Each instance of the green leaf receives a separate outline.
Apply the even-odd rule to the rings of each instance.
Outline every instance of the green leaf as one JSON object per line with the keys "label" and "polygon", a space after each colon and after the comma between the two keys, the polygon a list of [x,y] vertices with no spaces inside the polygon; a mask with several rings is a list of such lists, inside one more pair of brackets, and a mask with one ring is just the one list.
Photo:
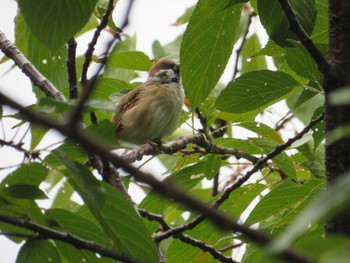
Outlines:
{"label": "green leaf", "polygon": [[[87,156],[85,152],[84,152],[75,144],[71,142],[67,141],[65,143],[61,145],[57,148],[54,150],[65,154],[65,155],[74,160],[83,163],[87,160]],[[60,159],[55,153],[56,152],[53,152],[47,156],[44,161],[51,166],[56,168],[56,169],[63,165],[61,160]]]}
{"label": "green leaf", "polygon": [[31,136],[31,142],[30,149],[33,150],[36,148],[43,138],[48,131],[48,129],[41,126],[35,125],[36,124],[31,124],[30,128]]}
{"label": "green leaf", "polygon": [[[68,98],[68,89],[67,80],[68,78],[66,66],[67,52],[67,48],[65,45],[60,48],[53,53],[36,38],[29,29],[27,24],[23,17],[22,13],[19,11],[15,19],[15,31],[16,45],[22,52],[44,76],[48,79]],[[44,93],[36,89],[34,89],[38,99],[45,96]],[[32,4],[32,1],[24,1],[27,3]],[[41,23],[42,22],[41,18],[36,20]],[[35,8],[35,5],[32,6]]]}
{"label": "green leaf", "polygon": [[151,68],[152,64],[150,59],[145,53],[138,51],[130,51],[126,52],[119,52],[114,54],[110,56],[108,60],[108,64],[114,67],[118,67],[121,68],[134,70],[147,71]]}
{"label": "green leaf", "polygon": [[233,113],[243,113],[258,109],[261,111],[263,109],[286,97],[300,87],[300,84],[293,78],[289,75],[285,73],[266,70],[262,70],[260,71],[255,71],[244,74],[238,78],[233,82],[229,83],[227,87],[222,92],[216,102],[216,106],[221,110]]}
{"label": "green leaf", "polygon": [[254,132],[259,135],[265,138],[274,142],[280,144],[284,143],[283,139],[282,139],[280,134],[270,127],[265,124],[258,122],[243,122],[236,124],[239,126],[247,129]]}
{"label": "green leaf", "polygon": [[267,68],[265,57],[259,56],[254,56],[254,54],[261,49],[261,46],[260,41],[257,35],[253,34],[252,36],[248,38],[244,44],[243,48],[241,52],[242,60],[242,67],[240,73],[243,74],[252,71],[262,70]]}
{"label": "green leaf", "polygon": [[72,213],[66,210],[62,209],[51,209],[46,211],[45,215],[49,221],[52,228],[57,229],[57,230],[69,233],[87,240],[90,240],[96,242],[101,245],[111,247],[112,243],[108,239],[107,237],[99,227],[90,221],[81,216]]}
{"label": "green leaf", "polygon": [[92,99],[99,99],[108,100],[112,94],[122,91],[122,90],[131,89],[137,86],[137,84],[132,84],[118,79],[112,78],[99,78],[96,83],[96,85],[94,90],[91,96]]}
{"label": "green leaf", "polygon": [[312,33],[311,37],[314,42],[315,43],[328,44],[328,27],[329,29],[328,22],[328,0],[317,0],[316,3],[316,10],[317,14],[314,29]]}
{"label": "green leaf", "polygon": [[[293,39],[298,40],[298,38],[293,34],[289,28],[288,22],[286,16],[283,11],[280,5],[278,0],[257,0],[259,17],[269,36],[273,40],[278,44],[282,46],[290,46],[287,39]],[[313,30],[316,18],[315,0],[302,1],[298,0],[289,0],[290,3],[296,13],[297,19],[307,34],[311,35],[311,33]]]}
{"label": "green leaf", "polygon": [[48,174],[49,170],[41,164],[39,163],[31,163],[29,164],[23,164],[16,170],[9,175],[4,179],[3,180],[0,185],[0,189],[4,189],[7,186],[18,184],[31,185],[37,187],[39,186],[41,182],[45,180],[45,179]]}
{"label": "green leaf", "polygon": [[65,0],[53,0],[49,1],[43,0],[33,0],[29,1],[23,0],[18,1],[19,6],[32,33],[52,52],[56,51],[78,32],[79,32],[89,20],[92,13],[97,2],[97,0],[77,0],[73,1]]}
{"label": "green leaf", "polygon": [[200,0],[197,4],[184,34],[180,51],[181,71],[183,83],[192,108],[197,106],[209,95],[210,91],[214,88],[221,76],[225,68],[233,48],[242,8],[241,4],[228,6],[229,1],[217,0],[205,1],[207,0]]}
{"label": "green leaf", "polygon": [[[277,166],[288,176],[294,179],[298,179],[296,177],[296,172],[293,163],[290,158],[286,153],[282,152],[276,156],[272,159]],[[266,154],[269,153],[274,150],[279,145],[274,142],[267,140],[263,138],[251,138],[250,140],[256,145],[260,147],[264,150]]]}
{"label": "green leaf", "polygon": [[97,124],[93,124],[89,126],[86,130],[88,134],[100,141],[109,145],[117,145],[117,139],[115,129],[115,127],[110,121],[104,120]]}
{"label": "green leaf", "polygon": [[32,185],[26,184],[13,184],[9,186],[2,189],[1,188],[0,194],[4,196],[9,197],[20,199],[32,199],[30,200],[39,199],[46,199],[48,198],[43,191],[42,191],[37,187]]}
{"label": "green leaf", "polygon": [[288,247],[291,242],[303,233],[307,231],[311,224],[315,224],[319,220],[335,215],[341,211],[349,206],[350,202],[350,172],[344,174],[337,180],[331,185],[327,187],[327,190],[322,192],[300,213],[296,219],[288,228],[283,234],[276,239],[274,241],[270,246],[270,250],[276,252],[280,251]]}
{"label": "green leaf", "polygon": [[104,182],[99,182],[85,166],[72,160],[63,153],[55,150],[56,155],[67,167],[66,175],[75,189],[80,195],[102,228],[105,234],[112,240],[115,247],[122,252],[143,260],[147,262],[158,262],[158,257],[156,247],[147,229],[142,220],[137,213],[134,207],[123,194]]}
{"label": "green leaf", "polygon": [[285,180],[263,197],[248,217],[247,222],[249,224],[253,224],[260,221],[267,219],[272,216],[286,209],[292,209],[303,204],[305,202],[309,201],[310,197],[319,191],[324,187],[324,182],[320,180],[311,180],[301,185],[293,183],[291,180]]}
{"label": "green leaf", "polygon": [[26,263],[30,262],[43,263],[51,262],[49,263],[61,263],[61,260],[59,254],[56,249],[49,240],[28,240],[21,248],[17,257],[16,262],[17,263]]}
{"label": "green leaf", "polygon": [[299,75],[305,78],[310,80],[319,81],[320,77],[320,73],[318,70],[317,64],[316,63],[307,51],[302,47],[296,44],[295,43],[296,48],[286,48],[286,59],[289,67],[295,72]]}
{"label": "green leaf", "polygon": [[219,156],[213,155],[209,155],[209,156],[205,162],[205,176],[208,180],[212,179],[219,173],[221,165],[221,160]]}
{"label": "green leaf", "polygon": [[215,143],[220,146],[237,148],[237,149],[248,153],[253,155],[256,154],[263,154],[266,152],[252,142],[250,139],[246,140],[231,138],[217,138],[219,139],[215,139]]}

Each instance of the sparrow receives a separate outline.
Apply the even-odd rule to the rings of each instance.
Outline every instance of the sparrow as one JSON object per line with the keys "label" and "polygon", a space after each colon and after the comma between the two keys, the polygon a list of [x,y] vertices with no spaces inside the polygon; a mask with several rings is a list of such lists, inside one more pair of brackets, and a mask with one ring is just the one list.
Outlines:
{"label": "sparrow", "polygon": [[181,110],[184,102],[185,96],[184,90],[180,83],[180,68],[178,64],[171,60],[163,59],[152,66],[149,72],[147,81],[124,95],[116,104],[116,110],[112,117],[112,121],[116,128],[116,133],[118,141],[125,142],[128,144],[140,145],[150,142],[158,142],[171,135],[177,128],[179,122]]}

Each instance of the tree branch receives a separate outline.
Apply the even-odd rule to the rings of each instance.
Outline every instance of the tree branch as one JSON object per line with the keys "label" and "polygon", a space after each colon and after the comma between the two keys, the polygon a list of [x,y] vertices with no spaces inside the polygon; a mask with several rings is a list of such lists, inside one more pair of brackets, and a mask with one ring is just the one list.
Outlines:
{"label": "tree branch", "polygon": [[26,57],[18,50],[16,46],[11,43],[0,30],[0,50],[8,57],[14,61],[16,65],[20,68],[25,75],[30,78],[34,85],[38,86],[45,94],[48,97],[55,99],[59,101],[65,101],[67,100],[61,91],[58,90],[49,80],[44,77]]}
{"label": "tree branch", "polygon": [[[182,150],[186,148],[188,144],[195,144],[205,149],[204,153],[211,153],[223,155],[233,155],[238,159],[243,158],[255,163],[258,161],[258,158],[239,150],[235,148],[231,148],[227,147],[219,146],[215,144],[211,141],[206,140],[205,136],[201,132],[196,134],[182,137],[178,140],[170,142],[163,144],[161,148],[161,152],[167,154],[173,154]],[[127,153],[123,155],[123,159],[130,163],[141,160],[143,156],[148,155],[154,155],[158,153],[156,149],[148,144],[142,146]]]}
{"label": "tree branch", "polygon": [[74,38],[74,37],[69,40],[67,44],[68,46],[68,54],[66,63],[67,67],[68,74],[69,90],[69,98],[70,100],[79,98],[78,97],[77,79],[76,68],[76,52],[77,44]]}
{"label": "tree branch", "polygon": [[79,249],[85,249],[99,254],[99,255],[111,258],[124,262],[140,263],[140,261],[122,253],[113,250],[100,245],[94,242],[89,241],[73,235],[69,233],[62,232],[55,230],[39,225],[27,220],[22,219],[0,214],[0,221],[23,228],[31,230],[36,233],[38,233],[40,238],[44,238],[57,240],[65,242],[70,244],[74,246]]}
{"label": "tree branch", "polygon": [[296,15],[290,4],[288,0],[278,0],[288,20],[290,29],[299,39],[303,45],[312,57],[318,66],[319,71],[323,74],[327,74],[331,72],[331,67],[323,55],[313,42],[310,37],[304,30],[301,26],[297,19]]}
{"label": "tree branch", "polygon": [[[51,118],[47,117],[41,113],[40,114],[31,109],[22,106],[8,97],[0,93],[0,102],[20,111],[20,113],[26,117],[28,121],[46,126],[55,129],[67,137],[75,141],[88,152],[94,152],[112,163],[116,167],[120,167],[130,173],[139,181],[149,184],[154,190],[163,195],[171,198],[202,214],[209,219],[219,228],[223,230],[234,231],[240,232],[248,239],[257,244],[264,246],[269,245],[272,241],[270,236],[258,230],[250,228],[231,219],[226,215],[214,208],[209,206],[198,199],[192,197],[175,186],[169,181],[160,181],[150,174],[142,172],[128,163],[128,162],[111,151],[111,147],[96,140],[87,134],[84,130],[80,130],[66,122],[60,122]],[[292,250],[287,249],[278,254],[279,257],[291,262],[305,263],[312,261],[306,257]],[[259,165],[263,165],[263,160],[259,162]]]}
{"label": "tree branch", "polygon": [[[307,126],[300,132],[294,137],[289,139],[288,141],[283,144],[278,146],[272,151],[264,157],[260,158],[258,162],[254,166],[251,170],[250,170],[242,177],[238,179],[235,183],[228,187],[227,187],[218,200],[214,203],[212,207],[218,208],[225,200],[227,200],[231,192],[238,188],[249,179],[252,175],[263,167],[267,162],[269,160],[273,158],[289,147],[295,142],[303,137],[306,133],[310,131],[311,128],[319,122],[323,120],[324,114],[321,114],[319,117],[311,121],[308,126]],[[158,243],[161,240],[175,235],[194,228],[206,218],[202,215],[198,216],[190,222],[177,228],[173,228],[157,236]]]}
{"label": "tree branch", "polygon": [[[187,235],[180,233],[180,234],[173,236],[173,237],[178,239],[185,243],[192,245],[192,246],[200,248],[202,251],[210,253],[213,257],[214,258],[220,260],[221,262],[236,263],[238,262],[232,260],[232,258],[228,257],[225,256],[221,251],[217,251],[213,246],[206,244],[203,242],[199,240],[197,240]],[[165,221],[162,216],[151,213],[145,210],[139,209],[138,208],[138,213],[139,211],[140,215],[149,220],[155,221],[159,223],[164,231],[169,230],[170,228],[168,224]]]}

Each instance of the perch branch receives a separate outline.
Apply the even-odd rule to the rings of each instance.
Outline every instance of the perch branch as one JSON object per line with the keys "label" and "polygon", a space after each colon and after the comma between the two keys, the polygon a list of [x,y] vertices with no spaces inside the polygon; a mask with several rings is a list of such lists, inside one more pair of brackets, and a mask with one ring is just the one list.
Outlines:
{"label": "perch branch", "polygon": [[[258,161],[258,158],[239,150],[235,148],[231,148],[227,147],[219,146],[215,144],[211,141],[206,140],[205,136],[201,133],[200,133],[189,136],[182,137],[178,140],[174,141],[163,144],[161,148],[161,152],[167,154],[173,154],[182,150],[186,148],[188,144],[195,144],[205,149],[204,153],[211,153],[223,155],[233,155],[238,159],[243,158],[255,163]],[[123,159],[130,163],[140,160],[143,156],[148,155],[154,155],[158,153],[151,145],[147,144],[142,146],[123,155]]]}
{"label": "perch branch", "polygon": [[[116,167],[121,167],[132,175],[138,180],[151,186],[154,190],[163,195],[171,198],[202,214],[206,218],[210,220],[219,228],[223,230],[240,232],[248,239],[257,244],[264,246],[269,245],[273,239],[268,235],[261,231],[253,229],[243,224],[240,224],[230,218],[225,214],[197,199],[192,197],[172,184],[170,181],[160,181],[150,174],[141,171],[131,165],[126,161],[111,151],[111,147],[96,140],[87,134],[84,130],[80,130],[66,122],[60,122],[35,111],[32,109],[24,107],[8,97],[0,93],[0,102],[17,110],[31,122],[55,129],[65,136],[75,141],[88,152],[94,152],[112,163]],[[312,261],[308,258],[291,249],[287,249],[276,255],[290,262],[308,263]],[[262,161],[259,162],[261,166]]]}
{"label": "perch branch", "polygon": [[21,53],[19,49],[8,40],[4,34],[0,30],[0,50],[8,57],[14,61],[16,65],[20,68],[25,75],[30,78],[34,85],[39,87],[45,94],[48,97],[55,99],[59,101],[66,101],[66,99],[62,92],[57,89],[49,80],[44,77],[26,57]]}

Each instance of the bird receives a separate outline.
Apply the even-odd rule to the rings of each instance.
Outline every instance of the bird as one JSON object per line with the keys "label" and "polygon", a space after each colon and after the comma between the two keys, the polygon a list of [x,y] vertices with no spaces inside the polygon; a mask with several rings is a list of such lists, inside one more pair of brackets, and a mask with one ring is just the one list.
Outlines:
{"label": "bird", "polygon": [[185,93],[180,81],[180,65],[173,60],[165,59],[161,59],[151,67],[146,81],[136,88],[125,94],[121,98],[116,104],[116,109],[111,120],[115,126],[117,139],[120,144],[133,145],[140,145],[153,142],[161,143],[164,138],[171,136],[178,127],[181,111],[185,97]]}

